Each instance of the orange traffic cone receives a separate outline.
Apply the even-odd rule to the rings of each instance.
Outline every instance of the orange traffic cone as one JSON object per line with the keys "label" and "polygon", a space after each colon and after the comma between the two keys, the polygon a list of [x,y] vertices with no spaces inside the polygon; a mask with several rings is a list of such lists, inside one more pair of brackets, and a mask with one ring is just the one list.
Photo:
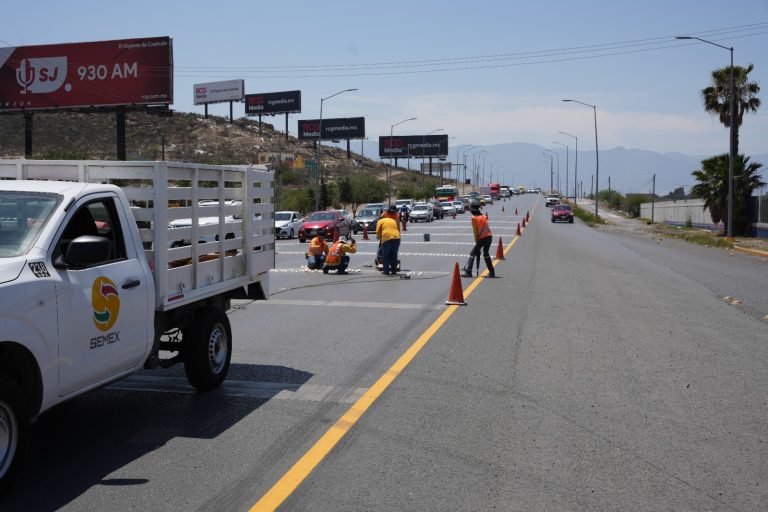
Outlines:
{"label": "orange traffic cone", "polygon": [[503,243],[501,238],[499,238],[499,241],[495,258],[497,260],[505,260],[504,254],[503,251]]}
{"label": "orange traffic cone", "polygon": [[368,233],[367,225],[365,225],[363,231],[363,235],[362,239],[365,240],[369,240]]}
{"label": "orange traffic cone", "polygon": [[462,287],[458,262],[456,262],[454,269],[451,287],[446,305],[467,305],[464,299]]}
{"label": "orange traffic cone", "polygon": [[517,225],[516,236],[521,236],[521,227],[519,222]]}
{"label": "orange traffic cone", "polygon": [[505,209],[503,205],[502,206],[502,212],[505,212]]}
{"label": "orange traffic cone", "polygon": [[515,215],[518,215],[518,210],[519,209],[515,208]]}
{"label": "orange traffic cone", "polygon": [[530,220],[529,212],[527,210],[526,215],[526,219],[525,217],[526,222],[529,222]]}
{"label": "orange traffic cone", "polygon": [[526,221],[525,217],[523,217],[522,222],[522,228],[525,228],[526,226]]}

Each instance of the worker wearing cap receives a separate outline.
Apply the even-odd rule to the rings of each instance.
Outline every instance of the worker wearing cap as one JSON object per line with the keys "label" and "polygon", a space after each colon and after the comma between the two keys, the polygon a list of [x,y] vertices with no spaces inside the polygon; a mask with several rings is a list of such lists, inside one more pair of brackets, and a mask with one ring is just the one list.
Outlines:
{"label": "worker wearing cap", "polygon": [[350,258],[347,254],[356,252],[356,245],[353,238],[350,243],[343,237],[335,242],[331,246],[323,268],[323,273],[327,274],[331,270],[336,270],[336,273],[340,275],[347,274],[346,270],[349,264]]}
{"label": "worker wearing cap", "polygon": [[474,263],[475,257],[479,258],[482,250],[484,260],[488,270],[488,277],[496,277],[495,272],[489,252],[492,241],[492,233],[489,226],[488,218],[482,215],[478,207],[473,206],[470,211],[472,215],[472,223],[475,245],[470,253],[470,257],[466,265],[463,269],[463,276],[468,277],[472,277],[472,270]]}
{"label": "worker wearing cap", "polygon": [[305,254],[308,268],[317,270],[322,269],[325,259],[328,254],[329,250],[328,246],[324,239],[320,236],[315,236],[310,242],[308,250]]}
{"label": "worker wearing cap", "polygon": [[[384,275],[395,275],[397,271],[398,254],[400,243],[400,232],[397,220],[390,215],[378,219],[376,230],[376,236],[380,243],[380,252]],[[396,206],[391,205],[388,210],[389,214],[397,215],[397,211]]]}

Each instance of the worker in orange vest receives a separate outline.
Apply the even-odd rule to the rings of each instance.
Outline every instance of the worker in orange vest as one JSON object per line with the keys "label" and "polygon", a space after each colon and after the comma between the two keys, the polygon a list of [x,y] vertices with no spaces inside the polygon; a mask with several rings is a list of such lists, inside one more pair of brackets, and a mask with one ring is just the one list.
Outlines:
{"label": "worker in orange vest", "polygon": [[317,270],[322,269],[327,255],[328,255],[329,249],[327,244],[321,236],[315,236],[310,242],[309,248],[305,255],[307,259],[307,264],[308,268]]}
{"label": "worker in orange vest", "polygon": [[344,236],[335,242],[331,246],[323,268],[323,273],[327,274],[331,270],[336,270],[339,275],[347,274],[346,270],[349,264],[350,258],[347,254],[356,252],[356,245],[353,238],[349,243]]}
{"label": "worker in orange vest", "polygon": [[473,206],[470,211],[472,215],[472,223],[475,245],[470,253],[470,257],[466,265],[463,269],[463,277],[472,277],[472,270],[476,256],[479,260],[481,249],[482,251],[484,260],[488,270],[488,277],[492,278],[496,277],[495,272],[489,252],[489,249],[492,243],[492,234],[487,217],[483,216],[478,207]]}

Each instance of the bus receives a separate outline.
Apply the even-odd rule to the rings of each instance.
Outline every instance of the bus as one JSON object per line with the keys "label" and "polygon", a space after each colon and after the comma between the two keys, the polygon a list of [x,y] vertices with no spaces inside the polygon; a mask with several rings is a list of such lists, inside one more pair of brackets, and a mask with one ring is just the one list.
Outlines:
{"label": "bus", "polygon": [[434,198],[439,201],[452,201],[457,199],[459,195],[458,187],[449,185],[445,185],[436,188]]}

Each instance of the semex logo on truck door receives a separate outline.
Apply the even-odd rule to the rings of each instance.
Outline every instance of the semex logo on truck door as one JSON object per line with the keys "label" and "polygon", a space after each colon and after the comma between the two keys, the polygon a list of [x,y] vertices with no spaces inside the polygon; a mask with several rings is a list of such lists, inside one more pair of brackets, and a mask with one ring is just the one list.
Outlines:
{"label": "semex logo on truck door", "polygon": [[[120,300],[116,286],[110,279],[100,276],[94,280],[92,287],[92,296],[93,320],[95,327],[104,333],[113,327],[118,319],[120,306]],[[92,349],[118,342],[119,340],[119,331],[111,332],[90,339],[90,348]]]}

